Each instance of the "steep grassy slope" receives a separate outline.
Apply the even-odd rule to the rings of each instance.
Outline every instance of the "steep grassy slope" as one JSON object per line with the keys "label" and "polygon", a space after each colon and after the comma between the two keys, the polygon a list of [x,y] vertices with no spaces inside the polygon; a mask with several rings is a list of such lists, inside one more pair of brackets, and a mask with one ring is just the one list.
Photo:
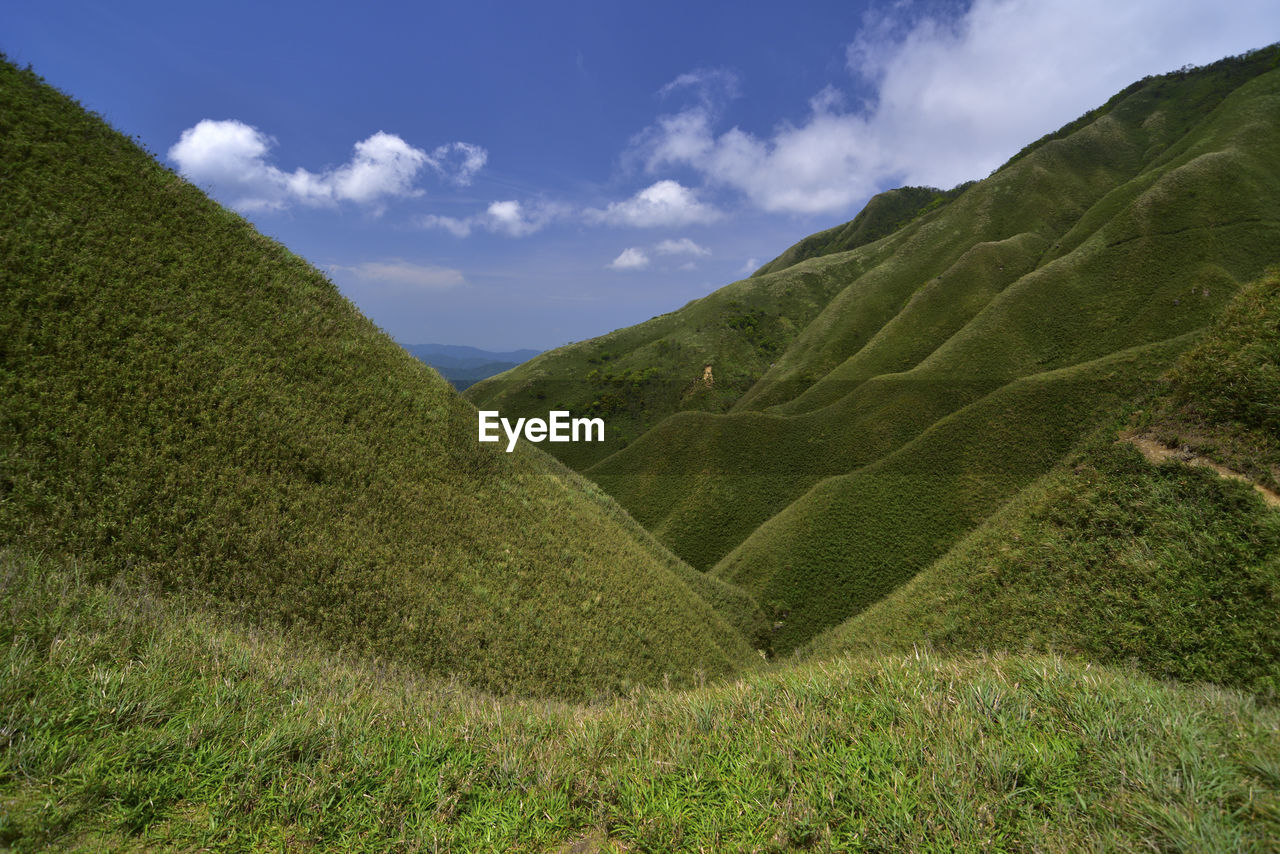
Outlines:
{"label": "steep grassy slope", "polygon": [[932,425],[925,433],[886,457],[850,473],[826,479],[771,518],[715,566],[714,574],[739,584],[785,613],[784,624],[773,640],[774,650],[787,651],[879,599],[944,553],[960,537],[1061,458],[1096,421],[1099,413],[1116,407],[1141,389],[1144,376],[1153,376],[1187,344],[1179,340],[1126,351],[1087,364],[1019,379]]}
{"label": "steep grassy slope", "polygon": [[[1153,466],[1126,442],[1117,442],[1115,422],[946,555],[882,602],[814,641],[807,651],[817,657],[851,649],[909,649],[918,643],[947,650],[1054,649],[1102,662],[1133,663],[1154,674],[1243,686],[1274,697],[1280,688],[1280,515],[1247,484],[1175,461]],[[1275,418],[1275,402],[1280,400],[1280,275],[1273,274],[1244,289],[1206,336],[1178,362],[1166,385],[1133,416],[1132,423],[1195,438],[1243,471],[1268,472],[1268,452],[1280,443],[1280,421]],[[1245,455],[1262,447],[1262,456]]]}
{"label": "steep grassy slope", "polygon": [[1275,491],[1280,491],[1280,333],[1280,276],[1274,271],[1239,294],[1213,328],[1213,332],[1182,358],[1171,373],[1167,391],[1139,413],[1132,430],[1149,434],[1169,445],[1201,453]]}
{"label": "steep grassy slope", "polygon": [[1042,658],[942,660],[926,655],[821,662],[689,692],[647,691],[589,707],[488,697],[396,668],[328,656],[267,630],[249,633],[136,588],[88,584],[74,568],[0,553],[0,644],[6,676],[0,688],[0,844],[18,851],[294,850],[387,851],[1053,851],[1114,850],[1267,851],[1280,836],[1280,711],[1220,689],[1158,683],[1125,671]]}
{"label": "steep grassy slope", "polygon": [[[743,637],[680,579],[690,572],[637,528],[622,526],[613,503],[537,451],[509,454],[475,441],[476,410],[370,324],[316,271],[216,204],[32,75],[4,64],[0,75],[0,397],[0,543],[85,558],[100,578],[122,573],[153,579],[166,590],[208,595],[208,604],[339,646],[397,659],[425,673],[450,674],[485,688],[578,696],[629,684],[725,673],[756,657]],[[749,606],[747,598],[697,579],[724,607]]]}
{"label": "steep grassy slope", "polygon": [[[1276,261],[1280,248],[1280,49],[1272,48],[1201,69],[1141,81],[1061,131],[1033,144],[994,175],[873,241],[848,251],[819,254],[733,285],[656,322],[698,337],[699,353],[719,374],[738,364],[747,380],[767,364],[760,350],[741,356],[746,340],[723,336],[724,326],[769,294],[764,316],[787,310],[789,289],[806,280],[822,283],[757,381],[720,402],[731,412],[680,412],[665,418],[621,449],[583,470],[692,565],[739,584],[788,615],[777,648],[786,650],[862,608],[947,551],[962,534],[1050,467],[1116,404],[1161,373],[1240,286]],[[572,386],[574,365],[563,352],[541,356],[544,374],[534,383],[532,364],[500,378],[503,389]],[[614,355],[658,386],[670,368],[643,345]],[[605,336],[617,344],[652,338],[649,324]],[[608,428],[631,429],[636,423],[616,415]],[[499,405],[524,406],[514,393]]]}

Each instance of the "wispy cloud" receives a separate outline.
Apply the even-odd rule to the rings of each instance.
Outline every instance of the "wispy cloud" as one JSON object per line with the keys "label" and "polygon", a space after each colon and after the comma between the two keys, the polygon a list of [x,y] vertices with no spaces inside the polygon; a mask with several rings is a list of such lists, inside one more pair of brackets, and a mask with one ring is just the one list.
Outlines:
{"label": "wispy cloud", "polygon": [[684,237],[677,239],[667,239],[658,243],[648,250],[640,247],[630,247],[626,249],[607,266],[612,270],[632,270],[645,269],[651,265],[652,255],[665,256],[677,262],[681,257],[691,259],[666,269],[692,270],[696,268],[696,263],[693,259],[710,256],[711,251],[688,238]]}
{"label": "wispy cloud", "polygon": [[400,259],[365,262],[349,266],[334,264],[327,268],[336,278],[369,286],[389,286],[397,289],[423,291],[450,289],[466,284],[463,274],[455,269],[417,264]]}
{"label": "wispy cloud", "polygon": [[429,229],[439,229],[447,231],[459,238],[464,238],[470,235],[474,224],[474,218],[470,217],[464,218],[458,218],[442,215],[429,214],[419,217],[416,221],[419,226]]}
{"label": "wispy cloud", "polygon": [[[724,215],[715,208],[700,201],[694,191],[673,180],[661,180],[637,192],[628,199],[611,203],[604,208],[576,209],[564,203],[542,201],[527,204],[514,200],[493,201],[483,212],[464,217],[429,214],[417,217],[419,227],[445,230],[459,237],[468,237],[476,228],[513,237],[523,237],[539,231],[554,221],[573,218],[591,225],[609,225],[644,228],[679,226],[714,222]],[[666,241],[659,252],[688,252],[694,244],[687,237],[681,242]]]}
{"label": "wispy cloud", "polygon": [[718,108],[726,102],[740,95],[740,78],[733,70],[724,68],[700,68],[680,75],[660,89],[658,94],[664,98],[681,93],[692,93],[699,102],[710,108]]}
{"label": "wispy cloud", "polygon": [[474,144],[463,142],[454,142],[439,146],[433,150],[427,162],[440,176],[459,186],[468,186],[473,178],[486,164],[488,157],[486,149]]}
{"label": "wispy cloud", "polygon": [[584,214],[588,222],[639,227],[677,226],[697,223],[709,223],[721,218],[722,214],[713,207],[698,200],[695,192],[676,181],[667,179],[658,181],[626,200],[609,204],[605,209],[589,209]]}
{"label": "wispy cloud", "polygon": [[268,160],[275,140],[258,129],[237,120],[204,120],[184,131],[167,155],[190,181],[210,186],[215,194],[227,199],[232,206],[243,211],[280,210],[296,203],[312,206],[330,206],[346,201],[373,207],[390,198],[418,196],[423,192],[414,185],[423,168],[429,167],[454,183],[467,184],[488,158],[484,148],[467,143],[452,143],[440,147],[430,154],[409,144],[398,136],[380,131],[354,145],[352,158],[341,166],[318,173],[300,167],[288,173]]}
{"label": "wispy cloud", "polygon": [[430,229],[435,228],[446,230],[458,237],[467,237],[476,228],[513,237],[524,237],[539,231],[555,220],[568,215],[569,209],[563,205],[549,202],[527,205],[515,200],[505,200],[492,202],[483,213],[461,218],[438,215],[425,215],[416,219],[419,226]]}
{"label": "wispy cloud", "polygon": [[764,137],[736,128],[720,129],[723,103],[737,91],[737,80],[697,71],[678,77],[659,91],[665,96],[688,90],[698,95],[686,107],[659,117],[633,140],[629,155],[654,173],[673,167],[692,167],[708,184],[739,190],[755,207],[772,212],[823,213],[842,211],[889,184],[931,184],[945,187],[986,175],[1026,143],[1066,123],[1135,80],[1189,63],[1200,64],[1262,45],[1280,31],[1280,7],[1263,0],[1244,0],[1225,6],[1210,0],[1169,4],[1160,0],[1136,0],[1121,5],[1105,0],[976,0],[961,13],[938,4],[895,3],[885,11],[869,14],[847,51],[848,70],[872,88],[873,98],[850,106],[844,90],[829,86],[813,95],[804,121],[780,124]]}
{"label": "wispy cloud", "polygon": [[663,240],[655,246],[655,252],[664,255],[689,255],[697,257],[709,256],[711,251],[699,245],[689,238]]}

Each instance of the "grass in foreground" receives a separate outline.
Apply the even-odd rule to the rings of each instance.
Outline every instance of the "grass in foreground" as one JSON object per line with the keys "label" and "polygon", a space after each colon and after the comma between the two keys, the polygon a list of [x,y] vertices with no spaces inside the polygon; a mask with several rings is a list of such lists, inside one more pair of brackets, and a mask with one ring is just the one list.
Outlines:
{"label": "grass in foreground", "polygon": [[4,554],[0,709],[0,843],[18,851],[197,849],[272,850],[547,851],[590,838],[589,850],[670,851],[915,850],[1268,850],[1280,836],[1280,712],[1230,690],[1157,683],[1141,675],[1040,657],[949,660],[919,655],[840,660],[764,673],[683,693],[644,690],[602,705],[578,706],[548,701],[499,701],[454,684],[422,680],[396,667],[323,655],[267,632],[245,632],[142,588],[87,583],[79,569]]}

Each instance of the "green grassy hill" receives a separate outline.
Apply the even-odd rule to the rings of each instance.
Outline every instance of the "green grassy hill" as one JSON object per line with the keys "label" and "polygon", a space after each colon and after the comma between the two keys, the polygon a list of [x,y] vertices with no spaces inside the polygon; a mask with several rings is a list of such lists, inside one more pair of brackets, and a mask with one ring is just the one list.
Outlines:
{"label": "green grassy hill", "polygon": [[86,561],[96,578],[143,578],[255,623],[266,622],[299,635],[494,690],[581,696],[626,686],[731,673],[758,657],[737,628],[758,624],[749,598],[682,565],[591,485],[536,450],[510,454],[476,442],[476,410],[360,315],[321,274],[158,164],[128,140],[28,73],[4,63],[0,72],[0,389],[0,543],[29,554],[55,554]]}
{"label": "green grassy hill", "polygon": [[[1275,47],[1214,65],[1141,81],[1066,127],[1031,145],[990,177],[950,195],[912,191],[873,201],[863,219],[798,244],[758,274],[659,319],[548,354],[472,389],[471,399],[518,415],[547,410],[547,401],[596,407],[604,379],[630,377],[622,402],[605,413],[616,445],[563,457],[602,486],[669,547],[695,567],[742,586],[785,619],[774,648],[787,651],[852,615],[929,565],[1021,489],[1045,473],[1118,405],[1162,373],[1239,288],[1280,258],[1280,50]],[[583,359],[607,350],[609,368],[588,369]],[[709,364],[717,381],[709,388],[697,382]]]}
{"label": "green grassy hill", "polygon": [[837,256],[766,276],[738,281],[680,309],[634,326],[541,354],[512,370],[481,381],[466,390],[466,397],[485,409],[527,414],[565,408],[578,416],[604,417],[608,425],[605,443],[567,443],[554,446],[556,456],[579,471],[624,447],[672,412],[689,411],[726,412],[758,379],[850,278],[863,269],[864,261]]}
{"label": "green grassy hill", "polygon": [[1280,711],[1241,693],[1211,687],[1162,683],[1129,671],[1044,657],[942,659],[929,655],[844,658],[773,670],[687,692],[643,690],[590,706],[487,696],[395,666],[330,655],[274,631],[254,631],[179,606],[148,588],[87,583],[92,568],[0,554],[5,594],[0,631],[6,677],[0,681],[0,846],[26,851],[286,850],[511,852],[964,850],[969,851],[1269,851],[1280,834]]}
{"label": "green grassy hill", "polygon": [[804,651],[818,658],[848,650],[906,650],[925,645],[944,651],[1051,649],[1096,661],[1137,666],[1157,676],[1239,685],[1274,698],[1280,690],[1280,508],[1270,506],[1252,485],[1175,459],[1156,466],[1117,434],[1147,436],[1180,449],[1207,454],[1261,484],[1274,486],[1280,443],[1280,274],[1274,272],[1243,290],[1209,331],[1176,365],[1158,391],[1125,417],[1109,424],[1067,459],[911,581],[874,606],[814,640]]}

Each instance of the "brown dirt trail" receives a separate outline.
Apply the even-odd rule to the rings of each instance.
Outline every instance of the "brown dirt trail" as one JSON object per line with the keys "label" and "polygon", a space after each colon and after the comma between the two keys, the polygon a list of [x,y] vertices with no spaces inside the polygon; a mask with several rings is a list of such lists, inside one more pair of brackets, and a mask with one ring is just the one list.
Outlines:
{"label": "brown dirt trail", "polygon": [[1260,493],[1267,504],[1280,509],[1280,495],[1264,486],[1254,482],[1243,474],[1232,470],[1185,448],[1172,448],[1149,436],[1123,432],[1118,438],[1133,445],[1152,463],[1159,463],[1171,459],[1188,465],[1212,468],[1219,476],[1241,481],[1247,483]]}

